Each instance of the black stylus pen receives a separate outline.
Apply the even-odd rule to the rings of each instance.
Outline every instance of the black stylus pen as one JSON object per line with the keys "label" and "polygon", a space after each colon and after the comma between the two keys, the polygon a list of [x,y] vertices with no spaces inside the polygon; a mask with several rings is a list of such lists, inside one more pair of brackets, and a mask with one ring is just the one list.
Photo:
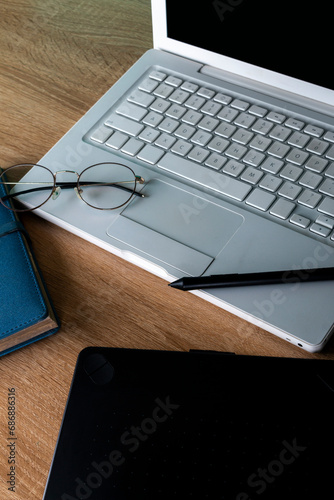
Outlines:
{"label": "black stylus pen", "polygon": [[286,284],[300,282],[323,281],[334,280],[334,268],[309,269],[294,270],[267,272],[234,274],[216,275],[193,277],[184,277],[169,284],[170,287],[186,291],[199,289],[257,285],[274,284]]}

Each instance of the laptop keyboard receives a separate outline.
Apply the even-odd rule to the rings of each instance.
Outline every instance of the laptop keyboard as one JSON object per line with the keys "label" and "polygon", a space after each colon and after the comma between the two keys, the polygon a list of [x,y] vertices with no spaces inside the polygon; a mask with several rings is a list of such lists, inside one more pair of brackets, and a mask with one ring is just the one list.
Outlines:
{"label": "laptop keyboard", "polygon": [[281,113],[181,79],[161,71],[152,71],[110,114],[102,125],[95,128],[89,139],[96,144],[131,157],[198,184],[236,201],[258,213],[308,233],[334,245],[334,132]]}

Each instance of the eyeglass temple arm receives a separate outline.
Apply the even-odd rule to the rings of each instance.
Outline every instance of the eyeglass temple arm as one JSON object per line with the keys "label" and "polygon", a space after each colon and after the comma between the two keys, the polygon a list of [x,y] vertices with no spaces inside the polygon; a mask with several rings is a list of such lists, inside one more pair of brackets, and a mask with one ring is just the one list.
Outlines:
{"label": "eyeglass temple arm", "polygon": [[[42,187],[31,188],[20,192],[7,194],[7,195],[0,198],[4,201],[14,198],[23,194],[27,194],[29,193],[43,191],[51,188],[49,187],[51,186],[40,186]],[[75,188],[77,184],[75,183],[56,183],[58,184],[54,187],[69,188]],[[62,184],[67,184],[66,186]],[[20,182],[16,183],[19,184],[19,183]]]}
{"label": "eyeglass temple arm", "polygon": [[[16,193],[8,194],[0,198],[4,201],[14,198],[23,194],[26,194],[34,192],[42,191],[50,188],[50,186],[44,186],[38,187],[29,189]],[[77,182],[57,182],[55,187],[60,187],[63,189],[77,188]],[[144,196],[141,193],[121,185],[117,184],[113,184],[113,186],[119,189],[132,193],[137,196],[142,197]],[[90,182],[89,185],[101,185],[101,182]]]}

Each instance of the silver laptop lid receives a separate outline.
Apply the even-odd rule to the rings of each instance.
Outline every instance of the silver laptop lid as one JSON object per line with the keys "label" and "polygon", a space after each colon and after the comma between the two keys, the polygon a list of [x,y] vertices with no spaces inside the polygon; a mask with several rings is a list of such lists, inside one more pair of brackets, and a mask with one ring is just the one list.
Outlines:
{"label": "silver laptop lid", "polygon": [[274,5],[266,0],[199,0],[196,4],[191,0],[152,0],[153,32],[155,48],[174,53],[235,75],[298,95],[314,101],[313,107],[319,107],[334,115],[334,102],[334,80],[329,69],[331,40],[331,16],[327,15],[322,8],[308,8],[302,0],[280,0],[279,4]]}

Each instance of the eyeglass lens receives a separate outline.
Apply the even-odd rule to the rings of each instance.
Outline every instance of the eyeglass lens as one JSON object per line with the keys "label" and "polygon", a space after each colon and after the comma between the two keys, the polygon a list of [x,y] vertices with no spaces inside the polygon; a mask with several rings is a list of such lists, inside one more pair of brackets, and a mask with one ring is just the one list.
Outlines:
{"label": "eyeglass lens", "polygon": [[120,164],[112,164],[104,163],[91,166],[84,170],[81,174],[78,182],[81,198],[89,205],[95,208],[102,209],[111,209],[120,207],[126,204],[132,198],[136,185],[136,180],[134,172],[129,168]]}
{"label": "eyeglass lens", "polygon": [[10,195],[10,199],[15,203],[16,200],[23,202],[27,201],[30,206],[25,207],[25,205],[15,206],[15,211],[26,211],[34,209],[42,205],[51,197],[54,185],[54,178],[52,172],[48,169],[40,165],[24,164],[20,164],[8,168],[0,175],[0,182],[5,185],[7,191]]}

